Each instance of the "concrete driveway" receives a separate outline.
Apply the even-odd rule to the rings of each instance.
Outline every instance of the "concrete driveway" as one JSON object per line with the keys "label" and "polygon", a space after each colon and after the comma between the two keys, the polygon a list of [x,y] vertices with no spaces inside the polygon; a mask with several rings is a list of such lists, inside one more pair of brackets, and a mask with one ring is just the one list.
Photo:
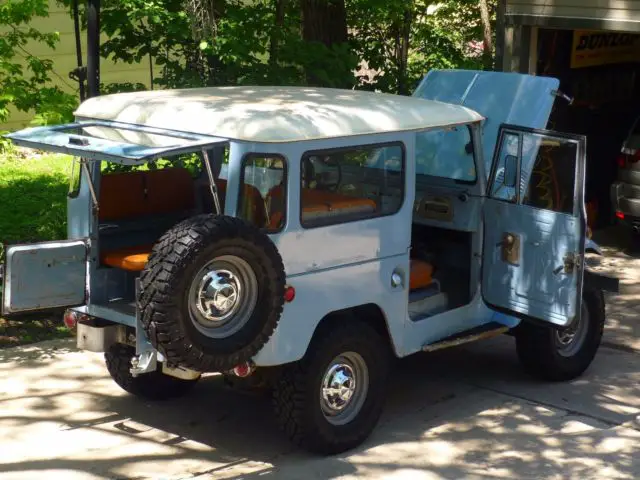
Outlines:
{"label": "concrete driveway", "polygon": [[72,341],[60,341],[1,351],[0,359],[0,479],[218,479],[333,479],[337,478],[398,479],[523,478],[640,479],[640,357],[636,354],[604,347],[586,376],[569,384],[546,384],[531,380],[521,372],[509,336],[482,343],[399,361],[389,388],[390,397],[382,422],[368,442],[356,451],[332,458],[313,457],[293,448],[275,429],[268,399],[230,390],[215,376],[204,379],[189,397],[156,405],[125,395],[106,374],[101,355],[74,351]]}
{"label": "concrete driveway", "polygon": [[216,375],[203,379],[188,398],[153,404],[128,396],[116,386],[105,371],[102,355],[76,351],[72,339],[0,351],[0,479],[199,479],[418,479],[635,479],[640,478],[640,256],[611,245],[605,258],[589,259],[594,268],[622,278],[622,294],[608,295],[607,324],[603,348],[585,376],[570,383],[552,384],[531,380],[519,368],[512,337],[501,337],[480,343],[398,361],[389,388],[389,401],[380,425],[365,445],[350,453],[330,458],[313,457],[294,448],[275,428],[268,398],[230,390]]}

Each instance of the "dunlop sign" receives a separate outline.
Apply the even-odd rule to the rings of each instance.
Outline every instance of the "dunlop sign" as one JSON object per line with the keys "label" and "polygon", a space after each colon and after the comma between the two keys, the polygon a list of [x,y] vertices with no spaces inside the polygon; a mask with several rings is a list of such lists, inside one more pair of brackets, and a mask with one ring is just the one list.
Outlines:
{"label": "dunlop sign", "polygon": [[620,33],[597,31],[593,31],[575,30],[574,34],[571,59],[571,68],[578,68],[594,66],[617,63],[634,62],[640,62],[640,35],[636,34]]}

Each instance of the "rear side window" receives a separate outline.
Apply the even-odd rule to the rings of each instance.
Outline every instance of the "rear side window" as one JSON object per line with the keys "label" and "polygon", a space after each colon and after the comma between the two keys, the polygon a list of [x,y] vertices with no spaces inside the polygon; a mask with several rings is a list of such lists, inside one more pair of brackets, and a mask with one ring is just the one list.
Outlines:
{"label": "rear side window", "polygon": [[399,143],[309,152],[302,157],[301,174],[301,223],[303,227],[310,228],[394,214],[401,208],[404,198],[405,157],[403,145]]}
{"label": "rear side window", "polygon": [[286,162],[282,156],[269,154],[248,154],[243,160],[242,178],[238,206],[238,216],[259,228],[263,228],[269,233],[279,232],[285,226],[286,220]]}

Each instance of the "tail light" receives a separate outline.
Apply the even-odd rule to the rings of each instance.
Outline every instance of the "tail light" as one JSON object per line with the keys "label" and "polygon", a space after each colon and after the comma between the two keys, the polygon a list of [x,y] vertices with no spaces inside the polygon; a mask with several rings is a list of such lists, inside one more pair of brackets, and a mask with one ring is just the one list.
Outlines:
{"label": "tail light", "polygon": [[285,302],[289,303],[293,301],[295,298],[295,288],[291,286],[286,286],[285,289],[284,294],[284,298]]}
{"label": "tail light", "polygon": [[63,322],[64,324],[68,329],[73,330],[76,328],[80,315],[76,312],[72,310],[66,310],[63,317]]}
{"label": "tail light", "polygon": [[615,216],[619,219],[624,220],[625,216],[625,214],[624,213],[620,211],[616,211]]}

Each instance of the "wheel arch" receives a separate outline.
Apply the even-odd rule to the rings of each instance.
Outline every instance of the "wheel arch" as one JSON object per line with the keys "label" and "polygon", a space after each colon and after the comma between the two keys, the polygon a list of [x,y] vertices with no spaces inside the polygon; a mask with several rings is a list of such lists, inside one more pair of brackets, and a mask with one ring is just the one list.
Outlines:
{"label": "wheel arch", "polygon": [[312,346],[315,340],[336,323],[344,321],[359,321],[365,323],[373,328],[383,339],[395,356],[399,358],[399,352],[398,345],[396,345],[388,323],[388,319],[383,309],[377,303],[368,303],[360,305],[353,306],[333,311],[326,314],[317,324],[305,351],[305,356]]}

